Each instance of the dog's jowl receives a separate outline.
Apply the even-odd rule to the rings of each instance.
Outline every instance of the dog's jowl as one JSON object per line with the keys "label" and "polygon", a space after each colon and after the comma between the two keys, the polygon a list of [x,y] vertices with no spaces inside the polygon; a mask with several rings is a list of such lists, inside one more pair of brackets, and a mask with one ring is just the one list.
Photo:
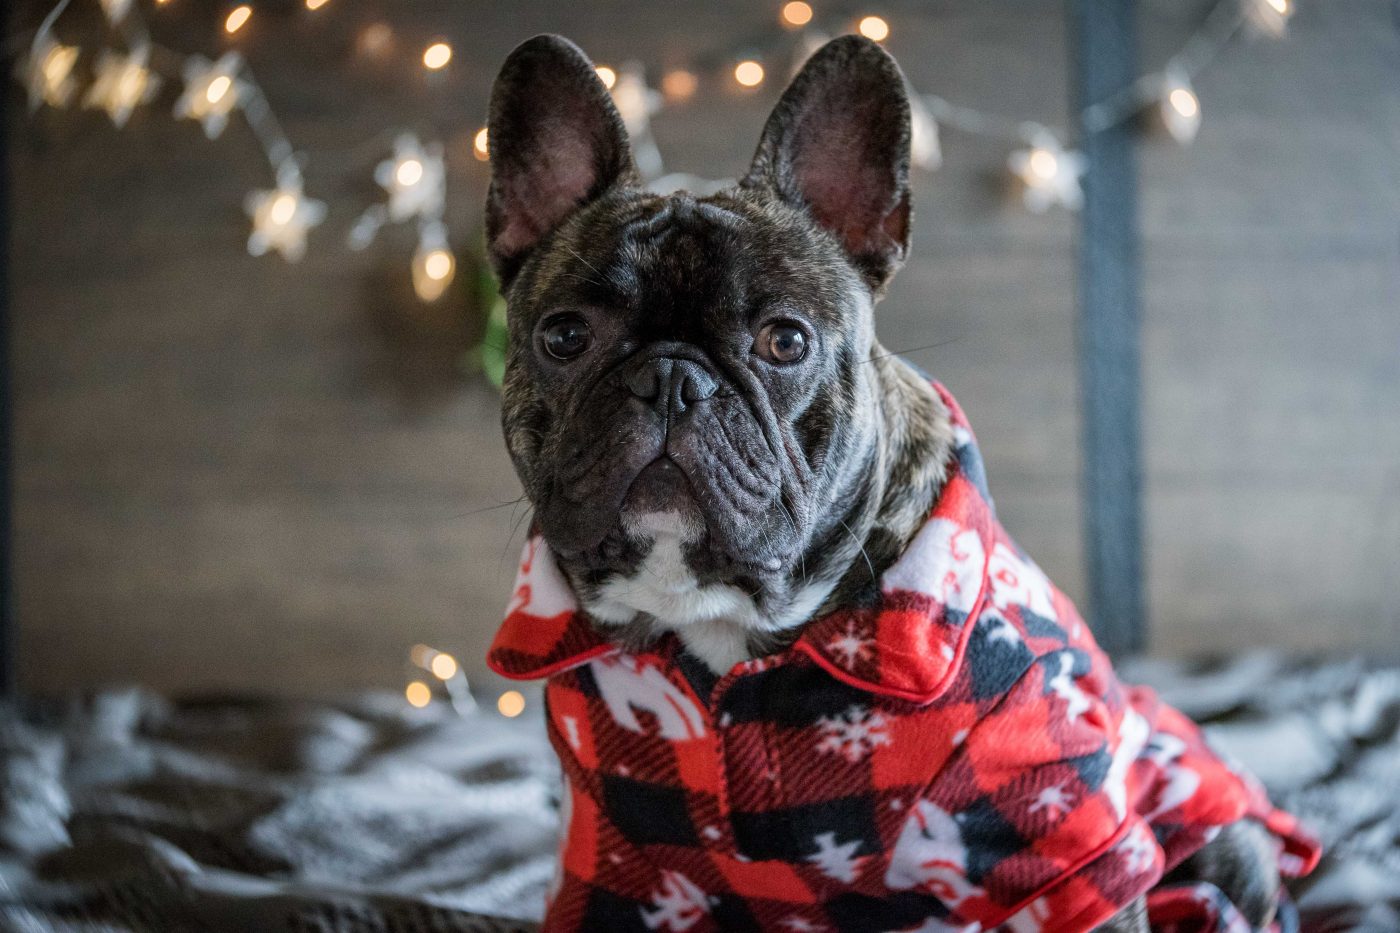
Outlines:
{"label": "dog's jowl", "polygon": [[511,53],[492,93],[488,244],[509,305],[503,423],[508,447],[536,516],[510,609],[489,659],[508,678],[547,678],[548,726],[565,775],[561,860],[544,927],[564,931],[1027,931],[1265,929],[1290,920],[1278,877],[1310,870],[1319,848],[1257,785],[1211,752],[1196,726],[1145,690],[1120,684],[1075,609],[997,523],[972,430],[952,395],[878,346],[872,310],[909,248],[908,109],[900,70],[878,45],[850,36],[814,54],[771,114],[750,169],[733,188],[705,198],[646,193],[635,174],[622,121],[588,59],[565,39],[538,36]]}

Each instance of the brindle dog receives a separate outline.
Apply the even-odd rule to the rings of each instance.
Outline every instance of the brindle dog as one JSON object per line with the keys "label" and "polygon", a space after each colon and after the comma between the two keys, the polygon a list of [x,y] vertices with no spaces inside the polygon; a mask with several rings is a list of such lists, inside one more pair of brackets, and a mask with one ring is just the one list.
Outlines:
{"label": "brindle dog", "polygon": [[[717,672],[791,641],[806,621],[849,598],[888,567],[917,532],[941,490],[952,441],[947,411],[922,376],[880,346],[874,334],[872,309],[906,255],[910,237],[909,112],[903,76],[877,44],[848,35],[819,50],[789,87],[766,125],[752,165],[737,186],[709,197],[648,194],[636,177],[622,120],[587,57],[562,37],[540,36],[521,45],[506,62],[492,98],[489,131],[493,174],[486,214],[490,253],[509,303],[509,348],[502,415],[507,445],[543,533],[586,611],[625,640],[642,645],[668,629]],[[1269,923],[1279,884],[1274,849],[1261,827],[1247,821],[1228,828],[1173,875],[1211,880],[1258,926]],[[1141,900],[1101,929],[1129,932],[1148,928]]]}

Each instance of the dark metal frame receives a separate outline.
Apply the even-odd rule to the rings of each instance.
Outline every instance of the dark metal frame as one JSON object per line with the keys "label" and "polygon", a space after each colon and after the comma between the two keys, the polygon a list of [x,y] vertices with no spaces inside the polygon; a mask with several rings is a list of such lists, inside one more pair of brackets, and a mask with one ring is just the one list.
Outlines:
{"label": "dark metal frame", "polygon": [[[1099,642],[1111,653],[1132,653],[1145,647],[1147,636],[1142,554],[1142,480],[1140,426],[1140,273],[1134,128],[1130,121],[1092,133],[1081,123],[1082,147],[1087,161],[1078,266],[1079,310],[1077,332],[1082,426],[1084,525],[1089,617]],[[1073,104],[1076,114],[1128,87],[1137,79],[1135,0],[1071,0],[1069,9],[1073,71]]]}

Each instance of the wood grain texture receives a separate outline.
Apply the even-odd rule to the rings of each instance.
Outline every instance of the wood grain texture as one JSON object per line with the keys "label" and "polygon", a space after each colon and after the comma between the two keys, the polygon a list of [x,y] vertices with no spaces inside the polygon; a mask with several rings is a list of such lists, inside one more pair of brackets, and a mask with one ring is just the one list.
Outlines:
{"label": "wood grain texture", "polygon": [[[333,205],[301,266],[244,255],[243,194],[267,182],[248,133],[235,125],[218,144],[169,118],[170,91],[119,134],[96,112],[45,113],[12,125],[14,366],[17,416],[15,546],[22,683],[44,691],[126,680],[166,689],[318,693],[403,682],[407,647],[421,640],[458,653],[473,674],[507,596],[519,541],[510,507],[478,512],[519,495],[499,434],[495,392],[454,365],[468,334],[450,312],[419,310],[402,269],[412,241],[399,230],[360,256],[340,245],[358,207],[373,197],[371,146],[355,166],[311,162],[308,189]],[[1149,138],[1142,148],[1147,583],[1157,649],[1170,653],[1230,650],[1259,642],[1304,651],[1395,648],[1400,614],[1391,592],[1400,553],[1400,289],[1396,219],[1400,214],[1400,47],[1384,0],[1302,3],[1289,40],[1243,42],[1198,79],[1206,124],[1193,148]],[[914,255],[879,312],[882,337],[892,350],[941,344],[910,356],[957,393],[979,433],[1003,522],[1068,593],[1082,594],[1073,326],[1073,217],[1026,214],[1001,184],[1005,144],[945,133],[945,168],[916,179]],[[770,9],[732,3],[458,4],[437,0],[393,7],[402,65],[366,66],[351,55],[353,31],[375,8],[344,0],[315,17],[270,8],[250,36],[249,57],[300,147],[340,150],[411,117],[449,136],[450,214],[462,243],[474,227],[486,175],[469,151],[495,67],[514,43],[541,30],[565,32],[600,60],[669,63],[763,27]],[[1067,126],[1065,28],[1058,2],[893,6],[891,47],[917,85],[974,105]],[[707,86],[691,105],[660,115],[655,131],[671,168],[716,177],[744,168],[777,87],[744,96]],[[1142,14],[1144,63],[1156,63],[1187,31],[1200,6],[1151,5]],[[158,39],[190,50],[215,33],[214,8],[174,5],[156,16]],[[412,61],[435,34],[449,35],[457,51],[448,73],[429,81]]]}

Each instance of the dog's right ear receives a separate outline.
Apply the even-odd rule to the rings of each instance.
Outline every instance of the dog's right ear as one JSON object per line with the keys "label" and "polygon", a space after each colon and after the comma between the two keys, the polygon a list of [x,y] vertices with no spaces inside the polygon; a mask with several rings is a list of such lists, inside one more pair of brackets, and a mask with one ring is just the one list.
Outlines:
{"label": "dog's right ear", "polygon": [[624,124],[591,61],[571,41],[555,35],[539,35],[524,42],[509,55],[496,80],[490,101],[488,137],[492,174],[486,208],[486,231],[490,256],[503,288],[511,281],[533,248],[577,209],[617,185],[635,184],[636,176]]}

